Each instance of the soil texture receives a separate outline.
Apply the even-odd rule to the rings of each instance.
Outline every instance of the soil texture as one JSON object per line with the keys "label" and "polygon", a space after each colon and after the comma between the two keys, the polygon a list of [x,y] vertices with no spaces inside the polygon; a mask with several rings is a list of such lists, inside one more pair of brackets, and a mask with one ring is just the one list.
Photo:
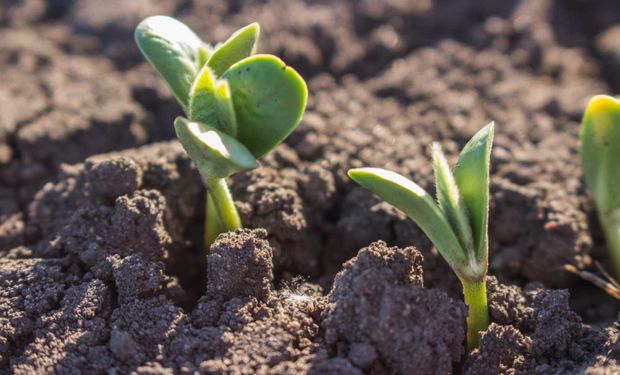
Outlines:
{"label": "soil texture", "polygon": [[[620,91],[620,4],[615,0],[452,0],[304,0],[166,1],[27,0],[0,2],[0,374],[612,374],[620,372],[618,303],[598,289],[561,269],[566,264],[588,269],[596,261],[608,266],[605,245],[592,203],[582,179],[577,147],[579,124],[587,100],[593,95]],[[220,235],[207,254],[202,244],[205,193],[196,169],[174,137],[172,121],[181,111],[170,93],[140,55],[133,40],[133,29],[142,18],[156,13],[176,16],[209,42],[221,41],[245,23],[261,23],[260,52],[277,54],[306,78],[309,88],[308,108],[298,129],[254,170],[236,175],[229,180],[245,229]],[[464,351],[466,309],[458,280],[419,228],[400,212],[349,180],[345,172],[352,167],[371,166],[387,168],[410,177],[430,192],[434,191],[429,144],[440,141],[451,163],[470,136],[491,120],[497,124],[492,159],[488,297],[492,324],[482,335],[480,347],[471,353]]]}

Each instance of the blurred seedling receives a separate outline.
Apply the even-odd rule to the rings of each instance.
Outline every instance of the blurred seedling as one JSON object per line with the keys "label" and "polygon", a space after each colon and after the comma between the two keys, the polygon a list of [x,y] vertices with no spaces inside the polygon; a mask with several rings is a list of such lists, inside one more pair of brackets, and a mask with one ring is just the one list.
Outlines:
{"label": "blurred seedling", "polygon": [[259,33],[259,25],[254,23],[240,29],[223,43],[213,46],[206,44],[186,25],[165,15],[145,18],[136,28],[135,39],[140,50],[148,61],[164,80],[185,112],[185,116],[175,118],[174,125],[177,137],[198,168],[203,182],[207,189],[205,231],[205,242],[208,248],[220,233],[241,228],[241,221],[225,179],[236,173],[255,168],[259,165],[257,159],[265,155],[283,141],[297,126],[304,112],[307,98],[307,89],[304,80],[297,72],[275,56],[255,54]]}
{"label": "blurred seedling", "polygon": [[596,207],[598,218],[604,233],[614,272],[616,277],[620,276],[620,101],[610,96],[600,95],[592,98],[588,104],[582,120],[580,131],[580,153],[584,177],[592,195]]}
{"label": "blurred seedling", "polygon": [[379,168],[361,168],[349,170],[348,175],[360,185],[372,191],[405,213],[421,228],[454,271],[462,283],[465,302],[469,309],[467,320],[467,337],[468,349],[472,350],[479,345],[480,332],[487,329],[489,321],[486,292],[486,276],[488,265],[488,239],[489,173],[490,156],[494,131],[494,123],[490,123],[473,136],[461,151],[456,167],[452,173],[439,144],[435,142],[432,147],[433,162],[437,195],[437,202],[422,188],[402,175]]}
{"label": "blurred seedling", "polygon": [[[610,96],[602,95],[596,95],[589,101],[582,120],[579,137],[580,145],[579,149],[584,177],[592,195],[597,211],[599,222],[603,230],[615,275],[620,276],[620,128],[620,101]],[[615,298],[620,299],[620,285],[597,263],[599,269],[605,278],[602,278],[588,271],[578,269],[571,265],[565,265],[564,269],[576,274],[604,290]]]}

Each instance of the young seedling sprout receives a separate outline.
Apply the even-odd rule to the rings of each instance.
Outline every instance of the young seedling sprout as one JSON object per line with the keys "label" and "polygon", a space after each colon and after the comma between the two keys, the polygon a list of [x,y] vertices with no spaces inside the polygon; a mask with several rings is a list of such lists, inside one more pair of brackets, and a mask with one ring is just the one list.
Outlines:
{"label": "young seedling sprout", "polygon": [[433,162],[437,195],[437,202],[421,187],[408,179],[396,173],[378,168],[361,168],[349,170],[348,174],[354,181],[377,194],[389,203],[400,209],[419,225],[454,271],[462,283],[465,302],[469,309],[467,321],[467,335],[468,349],[472,350],[479,345],[479,333],[488,327],[488,313],[486,293],[486,278],[488,259],[488,239],[487,235],[489,195],[489,163],[494,130],[494,124],[490,123],[479,131],[463,148],[453,173],[438,143],[432,145]]}
{"label": "young seedling sprout", "polygon": [[265,155],[285,139],[297,126],[305,110],[307,95],[306,84],[297,72],[272,55],[254,55],[259,35],[259,26],[256,22],[236,31],[226,42],[213,46],[206,44],[186,25],[172,18],[164,16],[153,16],[142,21],[135,30],[135,38],[139,48],[147,60],[164,80],[185,112],[185,117],[175,118],[174,125],[177,136],[186,151],[195,163],[207,190],[207,202],[205,226],[205,242],[208,248],[219,233],[234,230],[242,226],[238,213],[225,179],[238,172],[258,167],[257,159]]}
{"label": "young seedling sprout", "polygon": [[599,95],[592,98],[589,103],[584,114],[580,130],[580,151],[583,173],[594,200],[598,215],[606,240],[616,277],[620,277],[620,101],[610,96]]}

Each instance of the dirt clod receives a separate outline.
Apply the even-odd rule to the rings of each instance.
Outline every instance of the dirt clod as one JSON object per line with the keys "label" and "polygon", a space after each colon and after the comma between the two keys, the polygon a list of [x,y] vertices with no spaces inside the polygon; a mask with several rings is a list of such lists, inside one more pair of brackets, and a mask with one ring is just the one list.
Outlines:
{"label": "dirt clod", "polygon": [[487,293],[489,312],[491,320],[502,325],[512,325],[526,329],[531,327],[525,327],[531,320],[534,311],[528,298],[521,288],[515,285],[506,285],[499,283],[495,277],[489,276],[487,279]]}
{"label": "dirt clod", "polygon": [[165,281],[163,273],[163,265],[157,262],[153,263],[146,261],[141,254],[134,254],[120,260],[113,261],[113,275],[120,303],[133,300],[137,298],[145,298],[155,296],[160,290]]}
{"label": "dirt clod", "polygon": [[[395,247],[388,247],[381,241],[359,251],[358,256],[345,264],[344,269],[336,277],[333,288],[328,297],[328,303],[323,324],[327,342],[331,344],[346,342],[353,346],[353,354],[361,348],[370,357],[376,356],[373,349],[379,354],[379,358],[389,366],[402,373],[446,373],[451,371],[452,363],[459,358],[463,350],[462,345],[465,333],[464,321],[466,314],[465,306],[460,302],[454,301],[441,291],[423,289],[421,267],[422,257],[415,248],[400,249]],[[371,359],[360,359],[359,354],[353,358],[366,366]],[[407,353],[400,356],[394,353]]]}
{"label": "dirt clod", "polygon": [[211,248],[207,259],[208,269],[208,277],[207,294],[210,298],[226,300],[236,297],[253,296],[264,301],[269,298],[273,276],[272,269],[272,254],[270,246],[266,240],[267,232],[263,230],[239,230],[234,233],[221,234]]}
{"label": "dirt clod", "polygon": [[479,374],[498,374],[519,373],[525,369],[526,361],[526,357],[529,353],[531,346],[531,341],[528,337],[524,337],[521,332],[511,326],[501,326],[493,322],[486,331],[482,334],[479,348],[474,351],[469,357],[465,369],[464,374],[470,375]]}
{"label": "dirt clod", "polygon": [[536,356],[556,356],[564,354],[569,349],[573,342],[577,341],[582,335],[581,318],[571,310],[568,304],[569,296],[567,290],[559,290],[555,291],[542,291],[537,294],[534,300],[534,318],[536,322],[533,338],[532,351]]}
{"label": "dirt clod", "polygon": [[105,160],[97,163],[87,162],[85,166],[90,187],[93,192],[107,199],[113,199],[122,195],[130,194],[139,188],[142,182],[142,171],[135,161],[128,159],[121,158],[113,160]]}

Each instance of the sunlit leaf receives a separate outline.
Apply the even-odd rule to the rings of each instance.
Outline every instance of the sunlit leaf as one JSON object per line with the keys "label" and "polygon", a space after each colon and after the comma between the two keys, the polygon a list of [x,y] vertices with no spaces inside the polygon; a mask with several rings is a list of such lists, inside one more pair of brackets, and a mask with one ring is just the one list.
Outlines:
{"label": "sunlit leaf", "polygon": [[454,170],[454,175],[461,197],[467,208],[469,215],[477,261],[481,263],[486,261],[488,254],[488,235],[489,187],[489,179],[490,157],[494,131],[494,123],[491,122],[476,133],[465,146],[461,152],[456,166]]}
{"label": "sunlit leaf", "polygon": [[378,168],[360,168],[348,170],[348,176],[363,187],[368,189],[378,195],[386,201],[402,211],[408,216],[420,227],[433,243],[437,249],[446,260],[456,271],[463,270],[467,264],[467,260],[459,242],[450,225],[433,199],[426,191],[416,184],[403,176],[387,170]]}
{"label": "sunlit leaf", "polygon": [[255,53],[257,43],[260,32],[260,28],[258,23],[253,23],[237,31],[227,40],[216,48],[207,63],[207,64],[213,71],[217,77],[221,76],[229,67],[243,59],[250,56]]}
{"label": "sunlit leaf", "polygon": [[189,91],[198,72],[202,66],[201,63],[208,57],[208,49],[196,34],[184,24],[170,17],[162,16],[151,16],[142,21],[135,30],[135,39],[139,48],[147,60],[163,78],[183,108],[187,108],[189,100]]}
{"label": "sunlit leaf", "polygon": [[604,214],[609,214],[612,210],[620,208],[620,101],[610,96],[599,95],[592,98],[589,103],[585,112],[580,130],[580,151],[584,176],[597,205],[597,209]]}
{"label": "sunlit leaf", "polygon": [[237,63],[225,72],[223,76],[229,82],[235,111],[237,118],[237,139],[243,143],[257,158],[262,156],[271,150],[285,139],[297,126],[304,112],[307,98],[307,90],[305,82],[294,69],[287,66],[277,57],[269,55],[254,55]]}
{"label": "sunlit leaf", "polygon": [[257,161],[246,147],[234,138],[220,131],[215,128],[199,122],[190,121],[182,117],[177,117],[174,124],[177,136],[186,151],[195,163],[199,170],[203,179],[208,180],[225,178],[237,172],[252,169],[258,166]]}
{"label": "sunlit leaf", "polygon": [[211,125],[231,136],[236,136],[237,132],[237,122],[231,97],[230,89],[227,81],[217,79],[208,66],[204,66],[195,81],[190,91],[190,97],[188,114],[191,120]]}
{"label": "sunlit leaf", "polygon": [[469,215],[466,207],[462,199],[447,161],[438,143],[434,143],[432,147],[433,161],[438,204],[441,210],[456,234],[462,247],[466,252],[468,258],[475,259],[473,252],[474,248],[471,227],[469,221]]}

